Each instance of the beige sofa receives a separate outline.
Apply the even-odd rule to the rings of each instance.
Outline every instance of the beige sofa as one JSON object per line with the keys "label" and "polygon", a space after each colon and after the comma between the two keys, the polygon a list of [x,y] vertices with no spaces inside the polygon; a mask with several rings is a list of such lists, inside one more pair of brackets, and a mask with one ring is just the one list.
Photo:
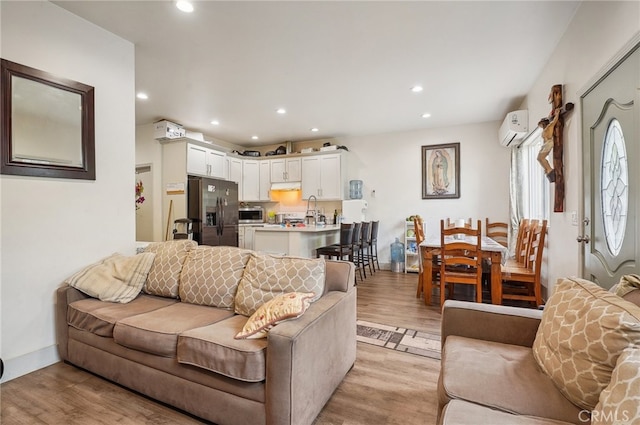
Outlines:
{"label": "beige sofa", "polygon": [[[356,294],[353,264],[348,262],[273,257],[237,248],[223,247],[197,247],[190,240],[152,244],[146,251],[155,255],[142,292],[128,303],[101,301],[67,284],[57,290],[56,327],[59,352],[62,359],[131,389],[217,424],[248,424],[294,425],[311,424],[354,363],[356,352]],[[274,295],[270,290],[281,291],[321,292],[300,317],[276,324],[263,339],[235,339],[249,318],[234,311],[253,302],[256,307]],[[68,281],[74,284],[89,274],[83,270]]]}
{"label": "beige sofa", "polygon": [[[456,424],[531,425],[554,424],[640,424],[640,307],[586,280],[572,278],[559,280],[543,311],[449,300],[444,304],[442,320],[442,361],[437,393],[439,402],[438,423],[448,425]],[[626,298],[639,300],[639,290]]]}

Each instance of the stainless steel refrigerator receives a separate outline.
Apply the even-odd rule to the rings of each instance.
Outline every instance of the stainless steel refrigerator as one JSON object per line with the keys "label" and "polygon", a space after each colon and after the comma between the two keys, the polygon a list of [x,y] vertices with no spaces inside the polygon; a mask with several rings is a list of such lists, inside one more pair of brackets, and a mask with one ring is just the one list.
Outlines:
{"label": "stainless steel refrigerator", "polygon": [[238,246],[238,184],[231,181],[192,176],[188,176],[188,216],[193,222],[193,239],[201,245],[211,245]]}

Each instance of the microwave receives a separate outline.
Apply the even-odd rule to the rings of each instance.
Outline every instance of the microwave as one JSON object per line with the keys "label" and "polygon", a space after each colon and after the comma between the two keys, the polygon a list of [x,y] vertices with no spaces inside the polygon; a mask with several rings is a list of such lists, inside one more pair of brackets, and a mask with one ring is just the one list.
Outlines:
{"label": "microwave", "polygon": [[239,208],[239,215],[238,224],[264,223],[265,219],[264,214],[264,208],[256,206],[254,207],[243,207]]}

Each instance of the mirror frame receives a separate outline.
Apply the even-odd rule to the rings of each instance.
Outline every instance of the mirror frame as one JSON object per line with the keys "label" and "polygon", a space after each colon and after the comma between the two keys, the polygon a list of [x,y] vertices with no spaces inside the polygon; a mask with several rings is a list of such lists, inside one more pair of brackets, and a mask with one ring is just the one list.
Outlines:
{"label": "mirror frame", "polygon": [[[0,174],[42,177],[95,180],[95,136],[94,113],[94,87],[47,73],[24,65],[1,59],[0,69],[0,102],[1,138],[0,142],[1,150]],[[81,95],[81,133],[82,167],[73,167],[64,165],[31,163],[13,160],[12,121],[12,76],[31,80],[51,87]]]}

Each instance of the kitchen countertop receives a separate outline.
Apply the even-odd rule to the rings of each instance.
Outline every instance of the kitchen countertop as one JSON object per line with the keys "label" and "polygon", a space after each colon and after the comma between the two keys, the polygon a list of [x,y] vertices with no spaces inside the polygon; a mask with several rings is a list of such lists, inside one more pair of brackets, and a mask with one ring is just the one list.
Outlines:
{"label": "kitchen countertop", "polygon": [[267,224],[262,227],[256,227],[255,232],[295,232],[314,233],[331,231],[340,230],[340,225],[331,225],[317,226],[313,225],[284,227],[280,225],[275,225]]}

